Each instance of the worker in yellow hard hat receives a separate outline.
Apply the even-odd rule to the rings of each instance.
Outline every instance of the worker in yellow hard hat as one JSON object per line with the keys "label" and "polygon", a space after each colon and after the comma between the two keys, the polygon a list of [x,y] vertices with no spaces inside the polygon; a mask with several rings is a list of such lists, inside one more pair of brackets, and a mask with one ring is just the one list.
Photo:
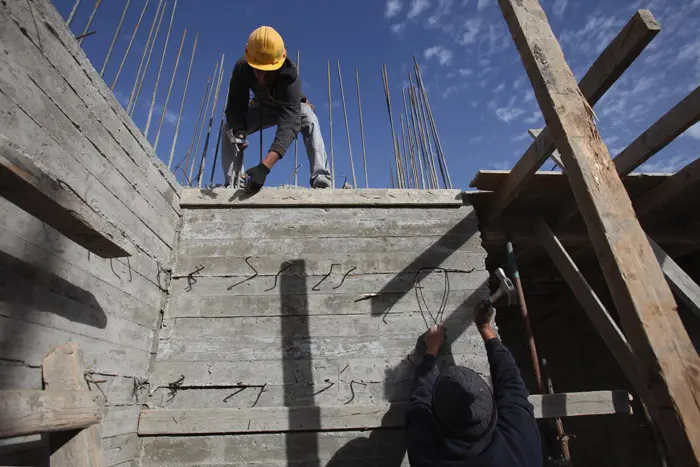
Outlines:
{"label": "worker in yellow hard hat", "polygon": [[[276,162],[280,160],[299,132],[302,134],[309,162],[311,178],[310,183],[313,188],[328,188],[332,186],[327,157],[318,119],[311,106],[301,92],[301,85],[296,66],[287,56],[282,37],[272,27],[262,26],[251,33],[246,46],[245,55],[235,65],[231,77],[225,115],[225,130],[222,136],[222,160],[226,186],[239,187],[244,178],[246,188],[255,192],[264,186],[266,177]],[[277,129],[274,140],[262,162],[243,173],[243,151],[248,145],[245,137],[263,128],[267,128],[275,125]],[[254,101],[249,101],[249,90],[254,92]]]}

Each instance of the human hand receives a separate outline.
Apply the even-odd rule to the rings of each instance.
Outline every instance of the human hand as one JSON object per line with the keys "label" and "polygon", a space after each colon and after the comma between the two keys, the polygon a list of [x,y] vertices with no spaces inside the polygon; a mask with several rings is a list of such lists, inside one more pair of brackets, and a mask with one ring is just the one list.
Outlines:
{"label": "human hand", "polygon": [[495,308],[492,305],[488,300],[482,300],[475,306],[474,311],[474,323],[479,330],[486,327],[491,327],[491,322],[496,312]]}
{"label": "human hand", "polygon": [[238,147],[239,150],[245,150],[249,144],[243,132],[239,132],[236,134],[233,129],[229,129],[226,134],[230,142]]}
{"label": "human hand", "polygon": [[265,182],[266,178],[270,171],[268,167],[262,163],[247,170],[242,176],[246,183],[246,190],[253,192],[259,191],[263,186]]}
{"label": "human hand", "polygon": [[442,323],[431,326],[426,332],[424,336],[426,347],[426,353],[431,355],[436,356],[439,350],[444,343],[445,331],[444,327]]}

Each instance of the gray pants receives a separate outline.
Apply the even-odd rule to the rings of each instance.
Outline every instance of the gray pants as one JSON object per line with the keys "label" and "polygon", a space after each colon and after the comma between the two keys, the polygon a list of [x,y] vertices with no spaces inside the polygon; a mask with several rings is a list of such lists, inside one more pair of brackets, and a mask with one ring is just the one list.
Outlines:
{"label": "gray pants", "polygon": [[[311,107],[306,103],[301,103],[301,133],[303,137],[310,168],[311,186],[318,176],[330,181],[330,174],[327,157],[318,119]],[[240,175],[244,172],[243,153],[238,150],[237,146],[231,143],[226,135],[229,128],[225,121],[222,136],[222,165],[225,178],[225,185],[240,188]],[[278,118],[278,113],[276,109],[262,104],[262,115],[260,109],[260,104],[249,106],[247,118],[248,127],[246,131],[247,136],[263,128],[268,128],[277,124]]]}

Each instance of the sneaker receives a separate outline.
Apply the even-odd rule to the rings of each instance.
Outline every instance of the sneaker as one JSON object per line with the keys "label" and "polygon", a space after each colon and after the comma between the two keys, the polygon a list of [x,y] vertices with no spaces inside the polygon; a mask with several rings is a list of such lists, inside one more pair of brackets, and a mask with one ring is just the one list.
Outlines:
{"label": "sneaker", "polygon": [[331,185],[330,180],[323,176],[318,176],[313,180],[312,184],[312,188],[317,189],[326,189],[331,187]]}

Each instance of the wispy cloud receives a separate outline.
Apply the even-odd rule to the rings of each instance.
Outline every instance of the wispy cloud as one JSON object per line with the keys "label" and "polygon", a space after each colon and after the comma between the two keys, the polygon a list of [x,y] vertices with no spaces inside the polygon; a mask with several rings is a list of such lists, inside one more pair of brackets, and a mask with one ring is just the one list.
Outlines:
{"label": "wispy cloud", "polygon": [[441,65],[446,66],[450,64],[452,60],[453,55],[451,51],[441,46],[437,45],[424,50],[424,57],[429,60],[434,57],[438,60]]}
{"label": "wispy cloud", "polygon": [[401,11],[403,6],[401,0],[387,0],[385,10],[385,18],[391,18],[397,15]]}
{"label": "wispy cloud", "polygon": [[483,22],[483,20],[479,18],[468,19],[464,24],[464,30],[459,41],[463,45],[475,44],[477,37],[481,30]]}
{"label": "wispy cloud", "polygon": [[521,142],[530,138],[530,137],[527,132],[523,132],[523,133],[512,137],[509,139],[513,142]]}
{"label": "wispy cloud", "polygon": [[526,124],[532,125],[542,120],[542,115],[540,111],[536,111],[529,117],[524,120]]}
{"label": "wispy cloud", "polygon": [[530,89],[526,91],[523,100],[524,103],[528,103],[534,101],[535,99],[534,91],[531,89]]}
{"label": "wispy cloud", "polygon": [[448,28],[447,26],[442,24],[442,18],[450,15],[453,3],[453,0],[438,0],[438,6],[434,10],[432,14],[428,18],[427,23],[429,27],[435,27],[440,26],[444,28]]}
{"label": "wispy cloud", "polygon": [[700,123],[696,123],[696,124],[689,128],[684,134],[685,135],[693,138],[700,141]]}
{"label": "wispy cloud", "polygon": [[669,158],[649,161],[644,164],[639,168],[638,172],[657,173],[674,173],[692,161],[694,157],[680,154]]}
{"label": "wispy cloud", "polygon": [[399,23],[395,24],[390,27],[391,31],[395,34],[399,34],[402,32],[406,25],[406,23],[402,22],[403,23]]}
{"label": "wispy cloud", "polygon": [[524,109],[516,107],[515,108],[505,107],[496,109],[496,114],[499,119],[507,123],[521,116],[526,112]]}
{"label": "wispy cloud", "polygon": [[492,0],[478,0],[477,9],[478,11],[482,11],[484,9],[492,3]]}
{"label": "wispy cloud", "polygon": [[460,76],[465,77],[472,75],[474,73],[473,70],[465,68],[461,68],[463,69],[459,69],[459,72]]}
{"label": "wispy cloud", "polygon": [[496,161],[492,162],[492,167],[496,170],[507,170],[511,168],[512,164],[510,161],[506,160],[502,160],[500,161]]}
{"label": "wispy cloud", "polygon": [[429,0],[412,0],[410,9],[408,13],[408,18],[413,18],[419,15],[425,11],[430,5]]}
{"label": "wispy cloud", "polygon": [[568,0],[554,0],[553,11],[553,12],[555,16],[560,18],[563,16],[568,4]]}
{"label": "wispy cloud", "polygon": [[495,88],[494,88],[493,92],[496,94],[500,93],[505,90],[505,86],[506,87],[504,82],[502,82]]}

